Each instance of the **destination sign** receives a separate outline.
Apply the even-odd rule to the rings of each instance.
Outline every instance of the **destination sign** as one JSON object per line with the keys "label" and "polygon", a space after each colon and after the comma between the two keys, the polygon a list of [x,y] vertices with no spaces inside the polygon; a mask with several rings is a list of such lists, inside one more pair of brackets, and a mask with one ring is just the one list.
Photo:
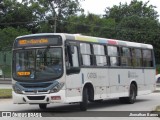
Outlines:
{"label": "destination sign", "polygon": [[49,46],[47,45],[51,46],[54,45],[52,46],[62,45],[62,39],[61,37],[56,35],[55,36],[51,36],[51,35],[49,36],[40,36],[28,37],[24,37],[17,39],[16,40],[14,44],[14,46],[15,48],[20,47],[30,47],[45,46]]}
{"label": "destination sign", "polygon": [[21,41],[21,38],[18,42],[19,45],[24,45],[31,44],[29,45],[40,44],[44,44],[48,43],[48,39],[43,38],[41,39],[34,39],[28,40],[22,39]]}
{"label": "destination sign", "polygon": [[22,71],[24,72],[20,71],[22,72],[17,72],[17,75],[20,76],[29,76],[31,73],[28,71]]}

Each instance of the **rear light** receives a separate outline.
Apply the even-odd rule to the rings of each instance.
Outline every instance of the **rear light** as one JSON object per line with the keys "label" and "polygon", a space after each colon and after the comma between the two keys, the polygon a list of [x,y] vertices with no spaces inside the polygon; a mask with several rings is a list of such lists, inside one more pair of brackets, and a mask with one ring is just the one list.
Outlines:
{"label": "rear light", "polygon": [[54,100],[61,100],[61,96],[51,96],[51,99]]}

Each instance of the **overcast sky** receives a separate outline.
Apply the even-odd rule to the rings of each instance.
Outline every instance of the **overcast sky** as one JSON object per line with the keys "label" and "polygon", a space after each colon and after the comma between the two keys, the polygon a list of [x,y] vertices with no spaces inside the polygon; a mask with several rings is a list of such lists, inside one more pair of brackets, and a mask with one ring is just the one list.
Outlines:
{"label": "overcast sky", "polygon": [[[106,7],[112,7],[114,5],[119,5],[120,2],[123,3],[127,2],[128,4],[132,1],[130,0],[86,0],[83,2],[81,2],[82,7],[85,11],[86,15],[88,12],[91,13],[97,14],[101,15],[105,13],[104,11]],[[160,16],[160,1],[158,0],[150,0],[149,5],[153,5],[157,7],[155,10],[157,11]],[[141,1],[146,2],[149,0],[138,0]]]}

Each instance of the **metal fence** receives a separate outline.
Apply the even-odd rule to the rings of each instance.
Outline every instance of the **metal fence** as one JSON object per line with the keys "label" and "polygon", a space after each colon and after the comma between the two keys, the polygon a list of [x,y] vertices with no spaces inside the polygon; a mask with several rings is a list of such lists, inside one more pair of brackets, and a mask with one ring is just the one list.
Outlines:
{"label": "metal fence", "polygon": [[[11,67],[12,59],[12,55],[11,51],[1,51],[0,54],[0,77],[2,78],[11,77]],[[2,70],[2,75],[1,73]]]}

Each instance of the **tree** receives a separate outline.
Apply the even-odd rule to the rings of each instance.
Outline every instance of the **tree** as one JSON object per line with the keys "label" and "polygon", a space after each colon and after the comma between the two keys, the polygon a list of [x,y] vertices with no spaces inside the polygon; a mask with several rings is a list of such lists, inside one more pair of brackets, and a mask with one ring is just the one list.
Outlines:
{"label": "tree", "polygon": [[18,2],[16,1],[18,0],[2,0],[4,1],[0,1],[0,26],[1,30],[3,28],[7,28],[5,27],[11,26],[15,28],[20,27],[27,28],[29,29],[32,22],[33,21],[35,20],[33,14],[32,15],[32,10],[30,8],[29,9],[27,4],[22,4]]}
{"label": "tree", "polygon": [[16,37],[19,36],[31,33],[27,31],[29,30],[22,28],[24,29],[20,28],[16,29],[12,27],[6,27],[8,28],[0,29],[0,44],[1,42],[0,47],[0,51],[8,51],[9,49],[9,52],[12,48],[13,43]]}
{"label": "tree", "polygon": [[149,3],[149,1],[144,3],[141,1],[136,0],[132,0],[130,4],[128,5],[127,3],[123,4],[120,3],[119,6],[114,5],[112,8],[106,8],[105,10],[106,14],[104,16],[107,18],[114,18],[117,23],[119,23],[123,18],[133,16],[138,16],[142,18],[150,18],[154,20],[157,20],[158,18],[158,12],[156,11],[155,10],[156,7],[152,5],[148,5]]}
{"label": "tree", "polygon": [[154,8],[156,7],[149,5],[149,1],[144,3],[142,1],[132,0],[130,4],[124,3],[126,4],[121,4],[120,2],[119,6],[114,6],[111,8],[106,8],[105,18],[108,19],[110,18],[115,19],[116,24],[115,33],[116,39],[120,39],[134,42],[139,42],[144,43],[151,44],[154,46],[155,50],[156,59],[159,59],[160,57],[160,34],[160,24],[158,20],[158,15]]}
{"label": "tree", "polygon": [[112,19],[106,19],[101,17],[101,16],[89,13],[90,14],[86,15],[83,14],[79,16],[72,16],[68,17],[66,21],[67,21],[66,24],[66,29],[68,33],[79,33],[85,35],[97,36],[102,37],[106,37],[108,33],[109,36],[110,35],[112,34],[110,29],[110,32],[108,32],[108,29],[116,27],[115,26],[115,21]]}
{"label": "tree", "polygon": [[[46,26],[51,27],[47,29],[49,30],[53,30],[53,28],[56,28],[55,25],[58,26],[57,29],[58,32],[62,32],[63,28],[63,22],[60,21],[62,21],[67,17],[71,15],[75,15],[79,12],[83,12],[83,10],[80,5],[79,0],[23,0],[22,2],[23,4],[27,4],[32,8],[34,16],[38,17],[37,18],[37,22],[38,20],[39,22],[37,29],[41,29],[40,33],[41,31],[42,33],[46,28]],[[46,21],[45,23],[40,21]],[[49,25],[44,25],[44,24],[48,24]],[[49,31],[52,32],[54,31]],[[43,29],[44,26],[44,30]]]}

